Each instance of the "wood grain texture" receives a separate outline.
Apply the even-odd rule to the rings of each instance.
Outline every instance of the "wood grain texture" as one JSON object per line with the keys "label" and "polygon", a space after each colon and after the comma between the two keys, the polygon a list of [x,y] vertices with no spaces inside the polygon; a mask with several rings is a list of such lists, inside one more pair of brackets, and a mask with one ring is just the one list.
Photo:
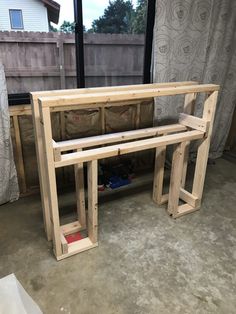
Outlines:
{"label": "wood grain texture", "polygon": [[214,119],[216,108],[218,93],[216,90],[215,92],[211,93],[206,100],[204,106],[203,115],[203,119],[209,121],[209,128],[208,132],[207,137],[203,139],[198,148],[196,164],[193,185],[192,194],[196,196],[200,201],[202,198],[203,191],[205,178],[209,152],[212,132],[213,128]]}
{"label": "wood grain texture", "polygon": [[[153,88],[139,89],[133,88],[132,90],[122,91],[109,91],[91,94],[82,94],[78,97],[73,95],[63,96],[39,97],[39,104],[43,107],[57,107],[59,108],[64,106],[83,105],[87,104],[86,108],[95,108],[99,107],[98,103],[105,103],[105,107],[110,105],[107,103],[126,100],[141,99],[149,98],[154,97],[167,96],[184,94],[200,92],[210,92],[219,90],[219,86],[212,84],[207,84],[203,85],[197,85],[181,86],[171,87]],[[83,108],[83,106],[80,107]]]}

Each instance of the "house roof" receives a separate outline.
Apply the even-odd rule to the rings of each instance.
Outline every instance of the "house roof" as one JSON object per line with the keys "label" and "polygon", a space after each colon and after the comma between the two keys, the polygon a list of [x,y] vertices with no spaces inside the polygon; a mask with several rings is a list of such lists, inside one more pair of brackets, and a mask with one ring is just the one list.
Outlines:
{"label": "house roof", "polygon": [[47,8],[48,12],[48,17],[49,21],[53,22],[53,23],[57,24],[59,20],[60,6],[58,3],[52,0],[41,0]]}

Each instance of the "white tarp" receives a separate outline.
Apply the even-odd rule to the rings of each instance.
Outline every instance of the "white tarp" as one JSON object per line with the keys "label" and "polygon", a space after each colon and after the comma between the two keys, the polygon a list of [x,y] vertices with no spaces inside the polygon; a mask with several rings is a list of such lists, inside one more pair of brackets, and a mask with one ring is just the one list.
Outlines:
{"label": "white tarp", "polygon": [[12,144],[10,134],[10,120],[8,108],[8,103],[5,77],[4,70],[2,63],[0,61],[0,205],[9,201],[13,201],[19,199],[19,192],[18,183],[15,165],[14,161],[13,156]]}
{"label": "white tarp", "polygon": [[17,279],[14,274],[12,274],[0,279],[0,314],[43,314],[39,307],[27,293]]}

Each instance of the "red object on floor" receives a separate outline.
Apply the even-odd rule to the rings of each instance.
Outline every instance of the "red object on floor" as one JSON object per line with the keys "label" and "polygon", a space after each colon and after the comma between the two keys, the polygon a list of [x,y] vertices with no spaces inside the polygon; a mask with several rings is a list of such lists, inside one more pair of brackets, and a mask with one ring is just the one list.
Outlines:
{"label": "red object on floor", "polygon": [[80,233],[81,232],[75,232],[77,233],[70,234],[65,236],[66,240],[67,240],[68,244],[79,240],[82,240],[83,238]]}
{"label": "red object on floor", "polygon": [[103,185],[98,185],[98,191],[104,191],[105,190],[105,186]]}

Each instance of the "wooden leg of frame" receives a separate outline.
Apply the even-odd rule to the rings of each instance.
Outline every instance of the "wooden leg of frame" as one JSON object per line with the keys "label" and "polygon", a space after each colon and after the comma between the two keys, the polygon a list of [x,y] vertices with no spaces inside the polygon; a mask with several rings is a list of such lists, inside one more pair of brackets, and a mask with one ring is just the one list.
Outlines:
{"label": "wooden leg of frame", "polygon": [[157,203],[159,205],[163,204],[165,196],[164,198],[163,194],[162,196],[163,190],[164,169],[165,163],[166,151],[166,147],[164,146],[165,147],[160,147],[156,148],[155,163],[154,175],[153,190],[153,201]]}
{"label": "wooden leg of frame", "polygon": [[189,142],[185,142],[184,154],[183,167],[182,177],[181,181],[181,185],[184,189],[185,186],[187,173],[188,161],[189,154],[190,142],[188,141]]}
{"label": "wooden leg of frame", "polygon": [[171,215],[175,216],[178,212],[178,207],[180,195],[181,181],[182,177],[183,165],[185,146],[185,143],[183,142],[176,145],[175,144],[172,161],[172,165],[170,181],[169,195],[168,206],[168,213]]}
{"label": "wooden leg of frame", "polygon": [[50,241],[52,240],[52,226],[50,214],[49,197],[48,188],[47,173],[44,152],[43,135],[39,108],[38,101],[37,97],[32,97],[31,100],[33,124],[34,125],[35,143],[37,158],[38,170],[40,187],[41,199],[43,215],[45,232],[46,232],[47,240]]}
{"label": "wooden leg of frame", "polygon": [[67,254],[68,252],[68,243],[63,233],[61,231],[60,237],[61,241],[62,251],[63,254]]}
{"label": "wooden leg of frame", "polygon": [[98,196],[98,187],[97,183],[98,169],[98,164],[97,160],[93,160],[93,161],[88,162],[88,218],[87,222],[88,228],[88,236],[92,243],[97,243],[98,239],[98,214],[97,210]]}
{"label": "wooden leg of frame", "polygon": [[75,179],[76,190],[77,208],[78,219],[80,223],[82,228],[86,228],[86,219],[85,202],[84,183],[84,172],[83,163],[79,163],[79,164],[74,165]]}
{"label": "wooden leg of frame", "polygon": [[211,122],[210,123],[208,132],[206,135],[205,140],[204,138],[198,148],[197,157],[195,171],[193,185],[192,194],[194,195],[201,201],[202,197],[205,178],[208,158],[210,143],[213,127],[216,105],[218,94],[217,90],[216,92],[211,93],[206,100],[204,105],[203,118],[204,119]]}
{"label": "wooden leg of frame", "polygon": [[54,158],[52,138],[52,130],[51,125],[50,108],[42,108],[42,115],[44,126],[44,131],[43,133],[44,137],[45,155],[45,159],[47,174],[47,179],[49,183],[48,185],[49,199],[49,204],[51,213],[52,225],[53,242],[54,250],[56,257],[62,256],[62,251],[61,234],[59,216],[58,200],[57,195],[56,176],[54,164]]}
{"label": "wooden leg of frame", "polygon": [[[187,94],[185,95],[184,108],[184,113],[189,114],[194,114],[194,110],[196,97],[197,94],[195,93],[190,93],[192,94]],[[182,180],[181,185],[184,189],[185,185],[187,172],[188,163],[189,151],[190,146],[190,142],[186,142],[185,147],[184,158],[183,167]]]}

